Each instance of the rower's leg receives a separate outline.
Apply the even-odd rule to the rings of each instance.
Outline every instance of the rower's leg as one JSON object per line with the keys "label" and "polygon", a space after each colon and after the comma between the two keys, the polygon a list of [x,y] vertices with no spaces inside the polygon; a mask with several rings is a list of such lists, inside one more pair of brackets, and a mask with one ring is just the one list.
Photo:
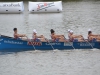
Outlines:
{"label": "rower's leg", "polygon": [[100,40],[100,37],[98,35],[97,40]]}
{"label": "rower's leg", "polygon": [[39,39],[43,42],[45,42],[47,41],[43,38],[41,38]]}
{"label": "rower's leg", "polygon": [[84,40],[78,39],[78,42],[84,42]]}
{"label": "rower's leg", "polygon": [[100,42],[100,40],[97,40],[97,42]]}
{"label": "rower's leg", "polygon": [[60,42],[67,42],[67,40],[63,39],[59,39]]}
{"label": "rower's leg", "polygon": [[40,40],[44,42],[46,42],[46,40],[44,36],[42,34]]}

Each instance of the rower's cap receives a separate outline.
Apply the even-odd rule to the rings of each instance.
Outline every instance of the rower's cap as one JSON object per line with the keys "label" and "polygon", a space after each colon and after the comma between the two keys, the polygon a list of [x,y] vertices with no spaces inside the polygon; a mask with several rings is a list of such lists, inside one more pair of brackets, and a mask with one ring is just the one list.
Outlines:
{"label": "rower's cap", "polygon": [[34,29],[33,32],[36,33],[37,33],[36,29]]}
{"label": "rower's cap", "polygon": [[70,33],[73,33],[73,30],[70,30]]}
{"label": "rower's cap", "polygon": [[88,31],[91,31],[91,29],[88,29]]}
{"label": "rower's cap", "polygon": [[68,29],[68,33],[69,32],[72,30]]}

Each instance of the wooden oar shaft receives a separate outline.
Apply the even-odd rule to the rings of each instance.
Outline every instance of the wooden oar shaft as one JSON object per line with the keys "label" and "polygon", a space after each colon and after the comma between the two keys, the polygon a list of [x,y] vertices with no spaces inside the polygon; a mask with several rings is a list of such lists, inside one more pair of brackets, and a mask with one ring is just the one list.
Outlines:
{"label": "wooden oar shaft", "polygon": [[54,48],[51,44],[48,39],[45,38],[45,39],[51,46],[54,51]]}
{"label": "wooden oar shaft", "polygon": [[[37,49],[35,47],[32,43],[32,45],[35,51]],[[28,41],[28,37],[26,35],[27,39]],[[31,42],[30,40],[29,42]]]}
{"label": "wooden oar shaft", "polygon": [[93,48],[94,48],[91,43],[90,43],[84,39],[84,38],[83,36],[83,40],[88,43],[89,43],[93,50]]}
{"label": "wooden oar shaft", "polygon": [[[71,44],[70,44],[73,48],[74,49],[75,49],[73,45]],[[64,37],[66,40],[65,36]],[[70,43],[69,40],[68,42]]]}

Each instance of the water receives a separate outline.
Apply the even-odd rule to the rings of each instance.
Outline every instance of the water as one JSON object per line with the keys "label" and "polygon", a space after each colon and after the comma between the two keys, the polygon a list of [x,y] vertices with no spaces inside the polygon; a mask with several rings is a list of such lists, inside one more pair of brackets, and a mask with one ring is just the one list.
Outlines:
{"label": "water", "polygon": [[[6,35],[9,36],[13,36],[13,28],[16,27],[18,28],[18,32],[27,34],[28,37],[31,38],[32,32],[32,30],[35,28],[37,30],[38,34],[43,34],[46,38],[50,38],[50,30],[51,28],[55,29],[56,33],[59,34],[64,34],[67,39],[67,29],[71,29],[73,30],[75,34],[82,34],[86,39],[87,37],[87,31],[90,27],[92,29],[93,33],[100,34],[100,1],[88,1],[84,0],[86,1],[68,2],[63,2],[63,12],[61,13],[42,13],[36,14],[38,13],[32,14],[31,14],[27,11],[28,6],[27,2],[24,2],[25,8],[25,12],[21,14],[0,14],[0,34]],[[40,51],[38,50],[34,51],[30,51],[14,53],[1,53],[0,51],[0,75],[52,75],[50,74],[55,75],[100,75],[100,50],[96,49],[92,49],[90,50],[65,50],[59,51],[61,50],[47,51]]]}
{"label": "water", "polygon": [[82,50],[69,51],[63,50],[65,51],[60,51],[56,50],[58,51],[34,51],[22,52],[10,54],[2,55],[0,55],[0,75],[52,75],[50,74],[55,75],[74,75],[72,74],[77,75],[100,75],[100,51],[98,50],[91,50],[86,51]]}

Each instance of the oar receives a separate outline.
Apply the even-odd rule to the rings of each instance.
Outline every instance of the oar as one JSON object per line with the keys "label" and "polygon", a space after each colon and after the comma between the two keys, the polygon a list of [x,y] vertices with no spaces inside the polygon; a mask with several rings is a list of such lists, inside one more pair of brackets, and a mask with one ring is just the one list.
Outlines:
{"label": "oar", "polygon": [[[32,45],[35,51],[37,49],[35,47],[32,43]],[[26,35],[27,39],[28,41],[28,37]],[[29,42],[31,42],[30,40]]]}
{"label": "oar", "polygon": [[51,46],[54,51],[54,48],[51,44],[47,38],[44,39],[51,45]]}
{"label": "oar", "polygon": [[92,48],[93,49],[92,43],[91,45],[88,41],[85,40],[83,36],[82,36],[84,41],[88,43],[89,43]]}
{"label": "oar", "polygon": [[[75,49],[73,45],[71,44],[70,44],[73,48],[74,49]],[[65,37],[64,35],[65,40],[67,40]],[[70,43],[69,40],[68,42]]]}

